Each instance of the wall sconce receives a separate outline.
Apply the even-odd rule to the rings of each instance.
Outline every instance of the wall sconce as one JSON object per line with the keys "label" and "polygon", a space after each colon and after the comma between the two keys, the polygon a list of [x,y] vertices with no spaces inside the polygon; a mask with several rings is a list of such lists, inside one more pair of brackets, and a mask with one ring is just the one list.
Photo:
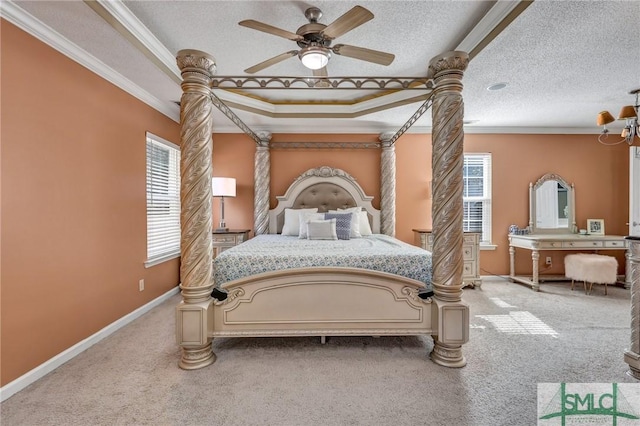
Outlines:
{"label": "wall sconce", "polygon": [[638,113],[640,106],[639,97],[640,89],[635,89],[628,93],[636,96],[635,105],[631,105],[623,106],[618,116],[618,120],[625,120],[626,124],[621,133],[622,140],[614,142],[606,142],[609,131],[606,126],[608,124],[615,121],[612,115],[607,111],[600,112],[597,117],[597,126],[603,126],[602,131],[598,138],[599,142],[605,145],[615,145],[624,142],[630,145],[634,142],[634,138],[636,137],[640,138],[640,127],[638,121]]}
{"label": "wall sconce", "polygon": [[219,226],[215,231],[228,231],[229,229],[226,225],[224,218],[224,197],[236,197],[236,178],[218,177],[212,177],[212,197],[221,197],[221,213]]}

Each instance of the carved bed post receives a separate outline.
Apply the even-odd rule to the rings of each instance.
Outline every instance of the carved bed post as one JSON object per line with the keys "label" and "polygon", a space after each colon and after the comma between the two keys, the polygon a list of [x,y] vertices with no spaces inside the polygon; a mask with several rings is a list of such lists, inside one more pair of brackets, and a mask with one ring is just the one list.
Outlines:
{"label": "carved bed post", "polygon": [[435,363],[449,367],[461,367],[467,364],[462,352],[462,345],[468,341],[469,327],[469,308],[461,299],[462,293],[463,247],[463,183],[462,179],[463,161],[463,121],[462,76],[469,62],[468,53],[453,51],[434,57],[429,64],[428,76],[434,79],[432,122],[433,218],[433,260],[434,314],[437,318],[438,329],[434,339],[434,347],[430,357]]}
{"label": "carved bed post", "polygon": [[627,267],[631,269],[627,273],[627,277],[630,277],[631,285],[631,340],[629,349],[624,354],[624,360],[629,365],[630,369],[629,373],[635,378],[640,380],[640,237],[627,237],[627,242],[629,245]]}
{"label": "carved bed post", "polygon": [[212,340],[208,335],[208,320],[211,307],[212,275],[212,204],[211,188],[212,166],[212,120],[213,106],[210,96],[210,81],[216,70],[215,59],[204,52],[194,50],[180,50],[177,56],[177,63],[183,76],[180,119],[181,127],[181,259],[180,273],[182,294],[183,299],[176,309],[176,341],[182,348],[182,354],[179,366],[184,369],[197,369],[209,365],[215,361],[215,356],[212,351]]}
{"label": "carved bed post", "polygon": [[391,236],[395,236],[395,202],[396,180],[396,163],[395,146],[389,140],[395,135],[392,133],[382,133],[379,137],[381,144],[381,205],[381,233]]}
{"label": "carved bed post", "polygon": [[254,234],[257,235],[269,233],[269,218],[270,196],[270,158],[269,143],[271,139],[271,134],[267,132],[263,132],[258,134],[260,142],[256,149],[254,164]]}

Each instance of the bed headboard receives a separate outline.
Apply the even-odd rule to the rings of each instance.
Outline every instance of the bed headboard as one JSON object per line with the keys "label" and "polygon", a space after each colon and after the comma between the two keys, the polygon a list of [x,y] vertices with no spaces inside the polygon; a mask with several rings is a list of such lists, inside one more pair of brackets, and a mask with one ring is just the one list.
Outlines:
{"label": "bed headboard", "polygon": [[298,176],[289,187],[283,196],[277,196],[278,203],[275,208],[269,211],[269,233],[280,233],[284,223],[284,209],[289,208],[308,208],[317,207],[319,212],[341,208],[360,206],[367,212],[373,233],[380,233],[380,210],[374,208],[371,203],[373,196],[366,195],[354,177],[342,170],[325,166],[310,169]]}

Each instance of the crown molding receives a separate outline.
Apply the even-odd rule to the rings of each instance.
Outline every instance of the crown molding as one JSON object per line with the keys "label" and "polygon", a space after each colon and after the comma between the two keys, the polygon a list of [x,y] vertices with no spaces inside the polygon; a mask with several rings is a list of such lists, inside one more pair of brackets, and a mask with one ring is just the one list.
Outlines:
{"label": "crown molding", "polygon": [[470,61],[474,57],[496,37],[531,4],[534,0],[522,0],[518,1],[508,0],[498,0],[495,4],[473,29],[471,30],[455,50],[469,53]]}
{"label": "crown molding", "polygon": [[19,7],[12,0],[3,1],[0,11],[0,16],[51,47],[81,65],[158,111],[174,121],[179,123],[179,106],[160,100],[111,68],[107,65],[61,35],[53,29]]}
{"label": "crown molding", "polygon": [[494,127],[486,126],[488,127],[476,126],[465,126],[464,129],[465,133],[474,134],[559,134],[563,135],[576,134],[589,134],[598,135],[600,132],[591,128],[559,127],[519,127],[515,126],[511,127]]}
{"label": "crown molding", "polygon": [[85,4],[91,8],[117,31],[128,40],[171,79],[178,84],[182,84],[182,79],[180,71],[176,63],[176,58],[132,12],[119,0],[84,0]]}

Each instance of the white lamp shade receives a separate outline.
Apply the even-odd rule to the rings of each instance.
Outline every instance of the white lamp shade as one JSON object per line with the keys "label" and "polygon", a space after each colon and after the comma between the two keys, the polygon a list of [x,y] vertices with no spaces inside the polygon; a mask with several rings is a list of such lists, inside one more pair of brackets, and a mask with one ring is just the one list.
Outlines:
{"label": "white lamp shade", "polygon": [[226,197],[236,197],[236,178],[218,177],[212,177],[212,196],[217,197],[223,196]]}

